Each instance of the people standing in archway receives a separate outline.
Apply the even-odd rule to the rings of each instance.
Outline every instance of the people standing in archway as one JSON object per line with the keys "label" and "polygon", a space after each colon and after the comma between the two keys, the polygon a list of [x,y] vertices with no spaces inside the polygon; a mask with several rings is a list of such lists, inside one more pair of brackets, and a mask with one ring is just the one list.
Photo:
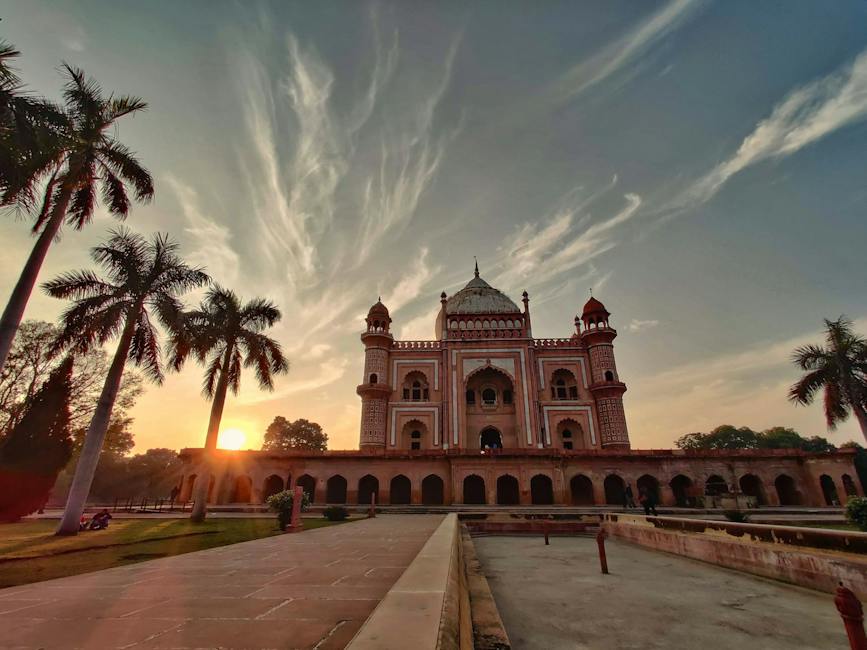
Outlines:
{"label": "people standing in archway", "polygon": [[655,506],[656,501],[654,493],[646,488],[641,488],[639,496],[639,501],[643,507],[646,516],[653,514],[653,516],[658,516]]}
{"label": "people standing in archway", "polygon": [[632,508],[636,507],[634,499],[634,494],[630,483],[628,483],[624,491],[624,509]]}

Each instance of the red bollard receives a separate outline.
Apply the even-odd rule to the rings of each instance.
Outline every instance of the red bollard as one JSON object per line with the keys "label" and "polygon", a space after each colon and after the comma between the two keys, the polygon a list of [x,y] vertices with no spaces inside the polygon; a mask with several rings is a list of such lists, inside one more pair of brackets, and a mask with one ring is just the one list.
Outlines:
{"label": "red bollard", "polygon": [[867,635],[865,635],[863,609],[861,603],[852,591],[844,587],[841,581],[837,589],[834,601],[844,623],[849,641],[851,650],[867,650]]}
{"label": "red bollard", "polygon": [[607,563],[606,551],[605,550],[604,541],[607,536],[606,532],[601,527],[596,537],[602,574],[609,574]]}
{"label": "red bollard", "polygon": [[368,518],[375,518],[376,516],[375,510],[376,496],[375,492],[371,494],[371,499],[369,511]]}
{"label": "red bollard", "polygon": [[303,497],[303,487],[299,486],[294,487],[293,504],[290,522],[286,529],[286,532],[301,532],[303,529],[303,523],[300,516]]}
{"label": "red bollard", "polygon": [[549,545],[549,527],[547,523],[543,521],[543,525],[544,537],[545,545]]}

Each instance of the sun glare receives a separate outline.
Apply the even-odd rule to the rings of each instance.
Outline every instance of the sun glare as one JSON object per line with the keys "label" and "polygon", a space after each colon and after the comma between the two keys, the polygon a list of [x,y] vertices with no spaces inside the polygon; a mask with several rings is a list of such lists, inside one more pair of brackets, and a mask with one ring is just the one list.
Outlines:
{"label": "sun glare", "polygon": [[231,428],[223,430],[219,433],[217,444],[218,448],[233,450],[238,450],[243,448],[246,443],[246,434],[239,429]]}

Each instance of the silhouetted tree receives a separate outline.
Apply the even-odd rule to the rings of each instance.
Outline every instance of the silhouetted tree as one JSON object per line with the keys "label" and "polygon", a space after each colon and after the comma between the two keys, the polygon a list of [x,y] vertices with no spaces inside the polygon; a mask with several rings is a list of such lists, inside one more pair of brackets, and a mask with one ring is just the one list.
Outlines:
{"label": "silhouetted tree", "polygon": [[130,206],[127,185],[131,186],[137,200],[143,202],[151,200],[154,192],[152,178],[133,153],[116,139],[114,134],[120,118],[144,109],[147,105],[137,97],[105,95],[94,79],[86,79],[83,71],[63,64],[68,80],[63,90],[65,104],[63,121],[54,156],[44,164],[35,167],[15,185],[7,186],[1,202],[9,203],[34,192],[47,176],[44,199],[33,228],[39,235],[0,319],[0,370],[4,365],[26,306],[51,243],[57,236],[64,221],[76,229],[82,229],[92,218],[99,193],[109,213],[121,218],[128,216]]}
{"label": "silhouetted tree", "polygon": [[867,353],[867,340],[853,332],[852,322],[843,315],[835,321],[825,320],[826,346],[808,345],[796,349],[793,356],[794,364],[807,373],[789,391],[790,400],[797,404],[811,404],[817,393],[823,390],[825,417],[829,429],[834,430],[839,422],[846,420],[851,410],[857,419],[863,436],[867,439]]}
{"label": "silhouetted tree", "polygon": [[67,358],[51,375],[30,401],[21,419],[0,444],[0,521],[13,521],[40,508],[45,502],[60,470],[67,464],[72,452],[72,441],[69,429],[69,407],[71,390],[72,358]]}
{"label": "silhouetted tree", "polygon": [[759,447],[759,434],[748,427],[737,428],[731,425],[720,425],[708,433],[692,433],[684,435],[675,441],[675,445],[682,449],[753,449]]}
{"label": "silhouetted tree", "polygon": [[323,451],[327,449],[328,436],[319,424],[305,419],[299,419],[291,422],[282,416],[277,416],[268,427],[264,436],[262,451],[318,450]]}
{"label": "silhouetted tree", "polygon": [[[210,467],[211,457],[216,449],[219,429],[228,389],[237,394],[240,384],[242,366],[255,369],[257,379],[261,388],[273,390],[273,374],[284,373],[288,370],[288,364],[278,343],[261,332],[281,319],[280,310],[272,302],[262,299],[255,299],[243,305],[235,293],[217,285],[209,289],[199,309],[184,313],[172,337],[172,366],[179,371],[189,355],[194,355],[199,362],[206,365],[203,393],[212,403],[204,450],[205,467]],[[205,519],[208,484],[207,473],[202,473],[194,486],[194,505],[191,515],[193,521],[201,522]]]}
{"label": "silhouetted tree", "polygon": [[80,353],[118,337],[118,345],[84,441],[58,534],[76,534],[100,455],[127,360],[141,368],[152,381],[160,384],[163,378],[160,349],[154,317],[169,329],[176,327],[181,310],[177,295],[207,283],[209,279],[205,273],[184,263],[177,254],[177,245],[162,235],[156,235],[149,241],[139,235],[120,229],[105,243],[93,249],[92,258],[103,267],[106,276],[102,277],[91,271],[70,272],[44,284],[50,296],[76,301],[62,316],[63,327],[56,344],[58,350],[70,348]]}

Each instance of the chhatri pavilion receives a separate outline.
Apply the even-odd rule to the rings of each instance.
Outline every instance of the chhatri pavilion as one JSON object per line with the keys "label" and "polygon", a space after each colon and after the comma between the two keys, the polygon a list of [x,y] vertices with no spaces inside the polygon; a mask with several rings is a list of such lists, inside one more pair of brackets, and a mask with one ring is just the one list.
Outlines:
{"label": "chhatri pavilion", "polygon": [[[261,504],[270,493],[301,485],[316,504],[353,504],[434,505],[471,504],[530,505],[623,505],[625,489],[653,491],[662,505],[689,505],[702,495],[740,494],[756,505],[828,505],[848,494],[861,494],[850,449],[822,455],[795,450],[632,450],[622,398],[627,387],[618,374],[613,347],[617,335],[604,304],[592,296],[575,319],[573,332],[565,338],[534,338],[528,296],[524,291],[521,306],[480,277],[477,267],[473,278],[452,297],[442,292],[433,341],[395,341],[388,307],[378,300],[369,310],[361,336],[365,357],[363,379],[357,389],[361,403],[359,450],[315,452],[218,451],[211,467],[209,500],[216,504]],[[186,468],[180,499],[190,499],[193,483],[204,473],[202,449],[184,449],[181,454]]]}

